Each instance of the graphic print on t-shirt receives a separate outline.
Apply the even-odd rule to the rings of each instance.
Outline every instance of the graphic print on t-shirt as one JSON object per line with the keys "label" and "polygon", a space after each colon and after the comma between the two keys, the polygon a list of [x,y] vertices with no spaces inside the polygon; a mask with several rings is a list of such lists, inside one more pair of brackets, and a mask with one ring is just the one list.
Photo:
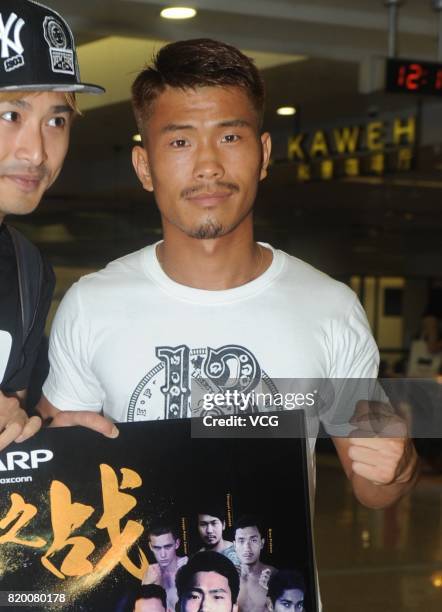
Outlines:
{"label": "graphic print on t-shirt", "polygon": [[12,343],[12,337],[10,333],[6,331],[0,330],[0,383],[2,382],[5,374],[9,359],[11,351]]}
{"label": "graphic print on t-shirt", "polygon": [[[164,413],[160,418],[170,419],[177,418],[184,418],[190,415],[198,416],[204,412],[201,404],[190,403],[191,398],[192,384],[200,387],[203,393],[222,393],[228,390],[246,393],[255,389],[259,383],[269,393],[278,393],[275,384],[260,366],[256,358],[247,348],[237,345],[226,345],[216,349],[209,347],[191,349],[187,344],[174,347],[164,346],[156,347],[156,355],[159,361],[141,380],[132,395],[128,408],[127,421],[146,420],[152,418],[152,413],[158,414],[159,402],[164,408]],[[232,405],[231,409],[232,413],[238,412],[240,407]],[[254,411],[257,407],[250,405],[247,409]]]}

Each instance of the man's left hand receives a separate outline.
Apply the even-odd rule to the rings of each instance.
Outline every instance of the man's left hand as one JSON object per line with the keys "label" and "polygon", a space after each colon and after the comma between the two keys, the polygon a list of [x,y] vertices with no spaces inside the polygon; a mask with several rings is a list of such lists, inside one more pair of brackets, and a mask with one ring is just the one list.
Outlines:
{"label": "man's left hand", "polygon": [[348,454],[352,462],[352,472],[377,485],[405,484],[413,478],[417,465],[417,455],[412,442],[407,436],[407,427],[405,421],[395,413],[391,406],[379,402],[359,401],[356,407],[355,413],[350,422],[357,427],[350,435]]}

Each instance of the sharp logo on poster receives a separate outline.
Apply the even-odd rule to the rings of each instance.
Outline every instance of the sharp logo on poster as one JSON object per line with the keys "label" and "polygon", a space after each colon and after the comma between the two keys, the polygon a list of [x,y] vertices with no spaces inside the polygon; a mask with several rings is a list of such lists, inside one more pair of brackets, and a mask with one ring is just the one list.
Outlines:
{"label": "sharp logo on poster", "polygon": [[0,472],[5,471],[13,471],[18,468],[24,470],[37,469],[40,463],[51,461],[54,455],[52,451],[43,449],[33,450],[29,453],[21,451],[15,451],[9,452],[2,458],[0,458]]}
{"label": "sharp logo on poster", "polygon": [[[23,55],[24,49],[20,37],[21,31],[25,23],[23,19],[19,18],[15,13],[11,13],[6,21],[3,20],[3,16],[0,12],[0,30],[1,52],[1,58],[5,60],[4,65],[5,71],[9,72],[19,67],[24,65],[24,60]],[[10,58],[10,50],[17,54]],[[13,38],[10,35],[13,27],[14,27]]]}

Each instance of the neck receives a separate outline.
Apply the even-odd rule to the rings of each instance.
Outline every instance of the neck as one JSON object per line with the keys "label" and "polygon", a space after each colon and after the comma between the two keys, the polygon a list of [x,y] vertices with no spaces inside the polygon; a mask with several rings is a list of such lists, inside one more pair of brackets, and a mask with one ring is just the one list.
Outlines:
{"label": "neck", "polygon": [[247,573],[251,574],[260,573],[262,568],[262,564],[259,559],[257,561],[251,564],[246,564],[242,565],[242,569],[246,570],[246,574]]}
{"label": "neck", "polygon": [[210,549],[211,550],[218,553],[222,552],[226,547],[227,549],[227,545],[226,541],[223,540],[225,539],[221,539],[216,545],[216,546]]}
{"label": "neck", "polygon": [[240,286],[247,283],[261,275],[270,264],[272,259],[272,253],[255,242],[251,231],[245,234],[237,235],[233,232],[219,238],[204,240],[188,237],[178,230],[165,228],[164,240],[157,248],[157,257],[165,273],[173,280],[179,283],[193,288],[209,290],[225,290]]}
{"label": "neck", "polygon": [[160,565],[160,570],[162,574],[170,573],[171,572],[175,572],[177,569],[177,558],[175,557],[167,566],[163,568]]}

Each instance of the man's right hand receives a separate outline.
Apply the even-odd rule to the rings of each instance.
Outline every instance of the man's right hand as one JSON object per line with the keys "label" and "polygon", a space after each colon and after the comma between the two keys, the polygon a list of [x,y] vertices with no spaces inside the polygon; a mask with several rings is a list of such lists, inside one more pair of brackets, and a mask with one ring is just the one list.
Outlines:
{"label": "man's right hand", "polygon": [[98,413],[91,411],[68,411],[60,410],[53,406],[43,395],[37,407],[37,409],[45,420],[51,419],[49,427],[58,427],[81,426],[91,429],[109,438],[115,438],[119,435],[119,431],[112,421]]}
{"label": "man's right hand", "polygon": [[16,397],[7,397],[0,390],[0,451],[13,442],[22,442],[34,435],[41,428],[41,419],[36,416],[29,418],[26,412],[21,406],[19,399]]}

